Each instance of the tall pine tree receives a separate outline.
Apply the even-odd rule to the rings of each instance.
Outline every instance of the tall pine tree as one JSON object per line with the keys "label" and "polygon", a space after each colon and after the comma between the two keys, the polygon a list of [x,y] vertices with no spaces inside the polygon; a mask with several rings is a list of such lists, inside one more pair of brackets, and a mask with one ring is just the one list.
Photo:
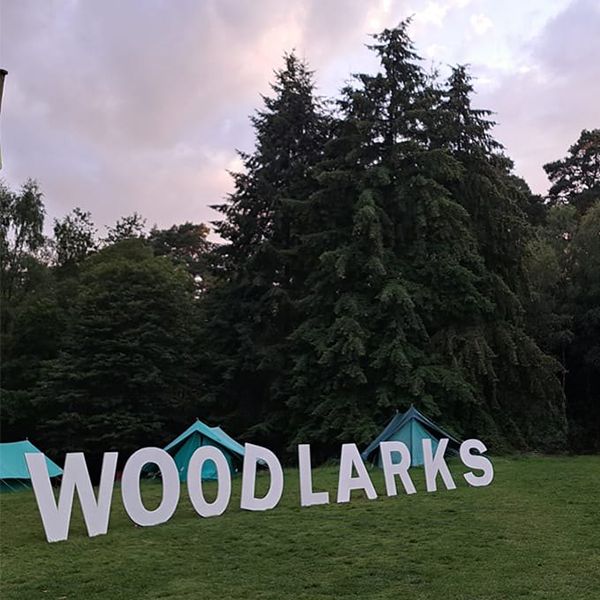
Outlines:
{"label": "tall pine tree", "polygon": [[285,68],[276,72],[271,97],[263,97],[264,107],[251,119],[256,135],[256,149],[250,154],[240,153],[244,166],[243,172],[233,174],[235,188],[225,204],[215,207],[224,216],[215,230],[227,243],[218,250],[218,282],[206,297],[204,304],[208,345],[202,349],[207,375],[207,397],[215,413],[235,432],[245,431],[276,446],[283,444],[288,361],[287,338],[298,322],[294,302],[305,280],[304,261],[299,252],[300,238],[306,217],[305,202],[317,186],[311,170],[320,161],[329,123],[320,101],[316,96],[311,72],[295,54],[285,55]]}
{"label": "tall pine tree", "polygon": [[[499,434],[515,447],[557,449],[564,444],[566,427],[563,396],[560,386],[560,365],[541,350],[526,332],[523,303],[529,299],[530,290],[524,269],[527,246],[533,234],[526,218],[536,201],[523,182],[511,174],[512,162],[503,154],[501,146],[493,138],[490,131],[494,124],[490,119],[490,111],[472,108],[471,101],[473,90],[469,75],[463,66],[453,70],[446,87],[440,112],[440,134],[435,143],[447,149],[462,166],[462,175],[449,186],[452,197],[468,211],[479,253],[485,262],[487,295],[494,307],[477,332],[477,341],[469,356],[463,359],[465,378],[476,387],[481,409],[480,414],[489,423],[491,418]],[[485,360],[481,360],[480,349],[486,347]]]}
{"label": "tall pine tree", "polygon": [[[484,273],[474,240],[469,233],[467,212],[450,198],[444,184],[460,176],[460,166],[446,150],[431,147],[430,113],[438,108],[440,94],[422,68],[407,33],[408,22],[376,36],[372,48],[381,60],[381,71],[375,76],[359,74],[356,86],[344,89],[335,139],[329,144],[329,158],[321,164],[319,178],[323,187],[311,198],[316,211],[321,217],[313,234],[306,237],[307,254],[318,256],[305,302],[310,317],[293,335],[299,343],[295,368],[295,394],[291,402],[301,424],[297,438],[332,444],[344,440],[367,441],[394,409],[405,409],[413,402],[434,415],[444,412],[450,425],[458,425],[461,407],[475,402],[472,388],[438,350],[441,325],[449,323],[458,328],[472,327],[492,306],[479,289]],[[311,250],[320,243],[320,253]]]}
{"label": "tall pine tree", "polygon": [[395,29],[382,32],[371,47],[381,61],[379,74],[357,76],[357,84],[344,90],[334,139],[329,145],[327,158],[317,169],[322,187],[312,198],[313,209],[320,217],[312,234],[305,237],[306,255],[316,257],[304,304],[308,318],[293,335],[298,344],[294,374],[295,390],[291,402],[299,426],[297,438],[325,442],[344,440],[366,441],[394,408],[404,409],[413,402],[435,416],[443,414],[445,422],[461,434],[481,434],[496,445],[555,448],[564,440],[564,411],[556,364],[525,333],[520,295],[527,292],[521,265],[528,234],[523,205],[528,199],[517,179],[510,174],[510,164],[491,135],[487,113],[470,107],[470,82],[464,69],[456,68],[446,89],[440,89],[424,70],[408,36],[407,21]]}

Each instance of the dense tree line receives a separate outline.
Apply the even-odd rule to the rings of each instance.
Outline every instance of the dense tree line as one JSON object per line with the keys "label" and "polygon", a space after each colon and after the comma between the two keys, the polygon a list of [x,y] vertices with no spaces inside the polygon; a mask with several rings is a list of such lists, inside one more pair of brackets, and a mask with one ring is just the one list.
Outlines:
{"label": "dense tree line", "polygon": [[143,231],[143,223],[137,214],[119,221],[104,240],[98,240],[90,215],[77,209],[61,221],[55,221],[53,238],[45,241],[41,234],[44,215],[41,195],[35,183],[27,182],[19,193],[0,188],[3,212],[2,385],[2,439],[32,438],[41,442],[48,451],[60,456],[66,451],[82,449],[97,455],[110,448],[129,452],[151,441],[161,444],[193,418],[198,408],[199,374],[194,349],[198,324],[198,297],[204,287],[203,271],[212,246],[206,241],[207,227],[188,223],[165,230]]}
{"label": "dense tree line", "polygon": [[491,112],[472,107],[473,88],[467,69],[458,65],[445,79],[423,68],[404,25],[375,36],[371,48],[381,63],[377,74],[356,74],[334,102],[316,96],[312,73],[294,54],[287,55],[262,109],[251,119],[257,139],[253,153],[242,153],[243,171],[234,174],[234,191],[216,209],[222,217],[214,224],[221,243],[209,243],[207,226],[189,223],[148,232],[139,214],[123,218],[100,240],[90,215],[78,209],[55,223],[52,239],[45,239],[43,196],[34,181],[27,182],[19,192],[0,188],[2,273],[2,438],[32,437],[57,455],[79,448],[96,454],[114,448],[126,453],[144,444],[163,444],[196,416],[222,425],[236,435],[268,444],[282,452],[299,442],[311,442],[322,459],[334,455],[341,441],[369,442],[395,410],[415,404],[459,436],[479,436],[495,449],[600,451],[600,130],[584,131],[565,158],[544,166],[552,183],[547,199],[533,195],[491,133]]}

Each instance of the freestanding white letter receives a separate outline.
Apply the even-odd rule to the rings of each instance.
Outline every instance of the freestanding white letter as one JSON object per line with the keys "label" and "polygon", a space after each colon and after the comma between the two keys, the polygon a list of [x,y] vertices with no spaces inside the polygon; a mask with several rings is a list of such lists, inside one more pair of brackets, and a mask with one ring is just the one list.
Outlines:
{"label": "freestanding white letter", "polygon": [[[199,448],[193,453],[188,465],[187,478],[188,493],[195,510],[200,516],[207,517],[220,515],[227,509],[231,494],[231,475],[228,463],[224,455],[218,448],[210,446],[204,446]],[[209,503],[205,500],[202,487],[202,468],[207,459],[213,461],[216,467],[218,489],[217,496],[213,502]]]}
{"label": "freestanding white letter", "polygon": [[448,443],[448,438],[440,438],[436,451],[435,456],[432,456],[432,444],[430,439],[423,439],[422,442],[424,465],[426,480],[426,488],[428,492],[437,491],[436,481],[438,472],[442,477],[442,479],[447,489],[455,489],[456,487],[450,472],[444,458],[444,454]]}
{"label": "freestanding white letter", "polygon": [[[339,475],[337,499],[337,503],[349,502],[351,491],[357,489],[363,489],[370,500],[375,499],[377,494],[368,474],[366,467],[355,444],[351,443],[342,445]],[[353,467],[357,473],[357,477],[352,477]]]}
{"label": "freestanding white letter", "polygon": [[460,447],[460,456],[464,465],[470,468],[483,471],[483,475],[477,476],[470,472],[463,475],[468,484],[475,487],[480,487],[489,485],[492,481],[494,476],[494,471],[492,463],[488,458],[471,454],[471,450],[476,450],[481,454],[488,450],[482,441],[475,439],[464,440]]}
{"label": "freestanding white letter", "polygon": [[300,490],[301,506],[309,506],[329,503],[329,493],[325,491],[321,492],[313,492],[312,487],[311,459],[310,452],[310,445],[306,444],[301,444],[298,446],[299,464]]}
{"label": "freestanding white letter", "polygon": [[[380,443],[380,452],[384,474],[387,496],[393,496],[397,495],[397,491],[395,479],[395,475],[399,475],[403,485],[407,494],[415,494],[416,490],[408,471],[411,464],[411,457],[409,449],[403,442],[397,441],[385,441]],[[394,463],[392,459],[392,453],[399,453],[401,458],[400,463]]]}
{"label": "freestanding white letter", "polygon": [[[125,465],[122,478],[121,487],[122,501],[127,513],[134,523],[143,526],[152,526],[163,523],[169,520],[175,511],[180,496],[180,485],[177,467],[171,456],[165,451],[159,448],[149,447],[138,450],[132,454]],[[163,493],[160,505],[155,510],[149,511],[144,507],[141,496],[140,483],[140,475],[142,467],[149,462],[158,465],[161,474]]]}
{"label": "freestanding white letter", "polygon": [[108,527],[118,452],[104,453],[100,482],[97,502],[91,482],[84,455],[80,453],[70,453],[66,455],[60,492],[57,507],[49,476],[45,456],[41,453],[26,453],[25,457],[30,474],[34,493],[48,542],[67,540],[75,489],[77,492],[89,537],[106,534]]}
{"label": "freestanding white letter", "polygon": [[[246,443],[243,465],[242,485],[241,502],[240,507],[245,510],[258,511],[268,510],[274,508],[282,497],[284,478],[281,464],[275,454],[266,448]],[[255,498],[257,464],[260,460],[265,463],[269,469],[271,478],[269,492],[262,498]]]}

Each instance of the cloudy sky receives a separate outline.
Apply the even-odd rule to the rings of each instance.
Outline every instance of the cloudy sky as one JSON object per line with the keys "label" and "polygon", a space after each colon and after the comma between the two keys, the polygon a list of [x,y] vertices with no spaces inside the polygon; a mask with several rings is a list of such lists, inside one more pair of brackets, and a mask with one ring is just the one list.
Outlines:
{"label": "cloudy sky", "polygon": [[217,216],[207,205],[219,202],[232,186],[226,171],[237,167],[235,149],[250,150],[254,141],[247,117],[258,107],[284,51],[295,48],[313,67],[320,95],[334,95],[352,72],[371,71],[377,67],[365,46],[369,34],[397,24],[403,17],[414,15],[411,33],[421,55],[435,65],[469,63],[476,79],[477,105],[496,111],[497,136],[516,163],[517,173],[525,177],[535,191],[543,193],[548,186],[541,165],[562,156],[583,128],[600,127],[600,0],[173,0],[0,0],[0,66],[8,70],[0,126],[4,166],[0,176],[15,188],[30,176],[39,180],[45,193],[49,223],[78,206],[90,211],[101,231],[119,217],[137,211],[146,217],[148,225],[167,226],[187,220],[208,222]]}

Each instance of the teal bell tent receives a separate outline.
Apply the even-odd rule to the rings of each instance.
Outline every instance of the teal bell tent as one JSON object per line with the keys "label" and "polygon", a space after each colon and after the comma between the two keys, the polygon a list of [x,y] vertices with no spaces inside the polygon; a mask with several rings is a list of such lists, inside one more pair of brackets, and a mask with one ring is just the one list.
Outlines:
{"label": "teal bell tent", "polygon": [[[244,447],[228,435],[219,427],[211,427],[198,420],[164,448],[174,459],[178,469],[181,483],[187,481],[187,470],[190,459],[195,450],[203,446],[213,446],[222,451],[229,465],[232,475],[240,470],[244,454]],[[204,463],[202,471],[202,480],[217,479],[216,467],[213,461],[209,460]],[[154,465],[147,465],[146,472],[152,472]]]}
{"label": "teal bell tent", "polygon": [[460,442],[421,413],[412,405],[405,413],[397,413],[381,433],[367,448],[361,455],[364,461],[368,460],[381,467],[379,444],[384,441],[401,441],[408,447],[411,457],[411,466],[419,466],[423,465],[422,439],[431,439],[434,454],[440,438],[448,438],[447,454],[458,453]]}
{"label": "teal bell tent", "polygon": [[[8,443],[0,443],[0,491],[13,491],[31,487],[30,476],[25,457],[26,453],[41,453],[41,451],[28,440]],[[46,456],[46,462],[50,478],[61,476],[63,472],[61,468]]]}

